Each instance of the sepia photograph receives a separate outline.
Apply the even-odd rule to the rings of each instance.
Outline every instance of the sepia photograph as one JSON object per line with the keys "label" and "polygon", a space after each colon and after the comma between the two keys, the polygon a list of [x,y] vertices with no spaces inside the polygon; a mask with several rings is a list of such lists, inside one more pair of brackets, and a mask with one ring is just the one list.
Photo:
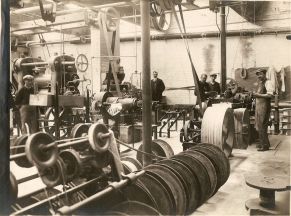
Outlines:
{"label": "sepia photograph", "polygon": [[156,215],[223,216],[276,215],[290,215],[291,75],[291,1],[283,0],[106,0],[1,0],[0,136],[0,215]]}

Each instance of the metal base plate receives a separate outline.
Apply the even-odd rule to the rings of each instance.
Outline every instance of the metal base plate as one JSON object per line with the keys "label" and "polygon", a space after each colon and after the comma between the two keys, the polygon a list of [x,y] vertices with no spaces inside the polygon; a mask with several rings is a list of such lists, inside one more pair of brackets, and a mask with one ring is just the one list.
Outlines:
{"label": "metal base plate", "polygon": [[256,199],[250,199],[245,202],[245,206],[247,210],[250,210],[250,215],[281,215],[285,213],[280,210],[281,209],[280,206],[283,205],[279,202],[276,202],[276,206],[273,208],[267,208],[260,205],[260,201],[262,201],[258,198],[254,198]]}

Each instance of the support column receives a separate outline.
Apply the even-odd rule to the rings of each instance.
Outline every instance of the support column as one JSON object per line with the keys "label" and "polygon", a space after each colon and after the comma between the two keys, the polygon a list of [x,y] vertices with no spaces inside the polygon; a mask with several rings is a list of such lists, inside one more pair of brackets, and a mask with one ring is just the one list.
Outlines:
{"label": "support column", "polygon": [[[221,45],[221,78],[220,82],[221,88],[221,92],[224,93],[226,89],[226,77],[227,73],[226,68],[226,31],[225,14],[225,6],[221,6],[220,9],[221,25],[220,29],[221,29],[220,35]],[[221,4],[223,4],[223,1],[221,1]]]}
{"label": "support column", "polygon": [[[143,146],[143,150],[148,153],[151,153],[151,148],[152,136],[151,138],[152,131],[151,114],[152,110],[151,108],[152,104],[151,91],[151,73],[150,68],[151,70],[150,63],[150,0],[140,0],[141,18],[141,37],[142,59],[142,96],[143,100],[142,113],[143,131],[142,132]],[[146,155],[143,155],[143,165],[146,166],[151,164],[152,158]]]}

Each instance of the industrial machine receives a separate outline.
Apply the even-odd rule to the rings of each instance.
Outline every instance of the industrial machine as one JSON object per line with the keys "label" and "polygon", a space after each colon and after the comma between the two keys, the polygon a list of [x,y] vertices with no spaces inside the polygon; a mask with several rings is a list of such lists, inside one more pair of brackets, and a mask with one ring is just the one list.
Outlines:
{"label": "industrial machine", "polygon": [[[144,168],[139,161],[144,153],[140,149],[137,159],[119,154],[114,133],[103,124],[97,123],[91,124],[81,123],[74,126],[72,130],[70,139],[56,141],[50,134],[43,132],[39,132],[23,137],[19,137],[11,148],[10,162],[14,162],[21,167],[33,168],[33,174],[20,178],[16,178],[11,169],[10,176],[10,200],[11,206],[10,215],[21,215],[25,214],[40,215],[59,214],[57,215],[82,214],[115,215],[116,212],[131,215],[182,215],[191,213],[217,192],[220,187],[227,181],[230,172],[229,161],[221,150],[217,146],[209,144],[202,144],[185,152],[175,155],[169,144],[161,140],[154,142],[156,147],[151,155],[155,159],[155,163]],[[45,184],[42,188],[29,191],[29,193],[20,195],[19,191],[28,183],[38,178]]]}
{"label": "industrial machine", "polygon": [[[23,84],[22,77],[28,74],[34,76],[34,88],[35,94],[30,95],[29,105],[41,107],[40,121],[41,129],[59,138],[68,136],[72,126],[79,122],[84,122],[87,115],[85,113],[84,106],[89,106],[88,96],[86,101],[86,97],[80,96],[80,92],[78,88],[80,82],[87,81],[80,79],[78,72],[85,72],[88,67],[88,60],[85,55],[81,54],[75,58],[68,55],[53,56],[46,62],[38,58],[27,57],[15,59],[13,67],[13,75],[17,81],[18,89],[22,87]],[[88,116],[86,120],[88,121]]]}

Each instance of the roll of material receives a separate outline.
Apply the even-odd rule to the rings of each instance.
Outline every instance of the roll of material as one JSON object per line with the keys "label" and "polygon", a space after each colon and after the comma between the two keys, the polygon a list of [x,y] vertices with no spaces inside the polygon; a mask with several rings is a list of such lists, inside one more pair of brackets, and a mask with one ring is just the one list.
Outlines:
{"label": "roll of material", "polygon": [[203,118],[202,122],[201,135],[201,142],[206,143],[210,143],[215,145],[221,148],[227,157],[229,157],[232,151],[233,146],[235,141],[234,136],[235,129],[234,124],[234,118],[233,109],[229,108],[229,105],[222,103],[223,104],[218,104],[213,107],[208,107],[205,112]]}

